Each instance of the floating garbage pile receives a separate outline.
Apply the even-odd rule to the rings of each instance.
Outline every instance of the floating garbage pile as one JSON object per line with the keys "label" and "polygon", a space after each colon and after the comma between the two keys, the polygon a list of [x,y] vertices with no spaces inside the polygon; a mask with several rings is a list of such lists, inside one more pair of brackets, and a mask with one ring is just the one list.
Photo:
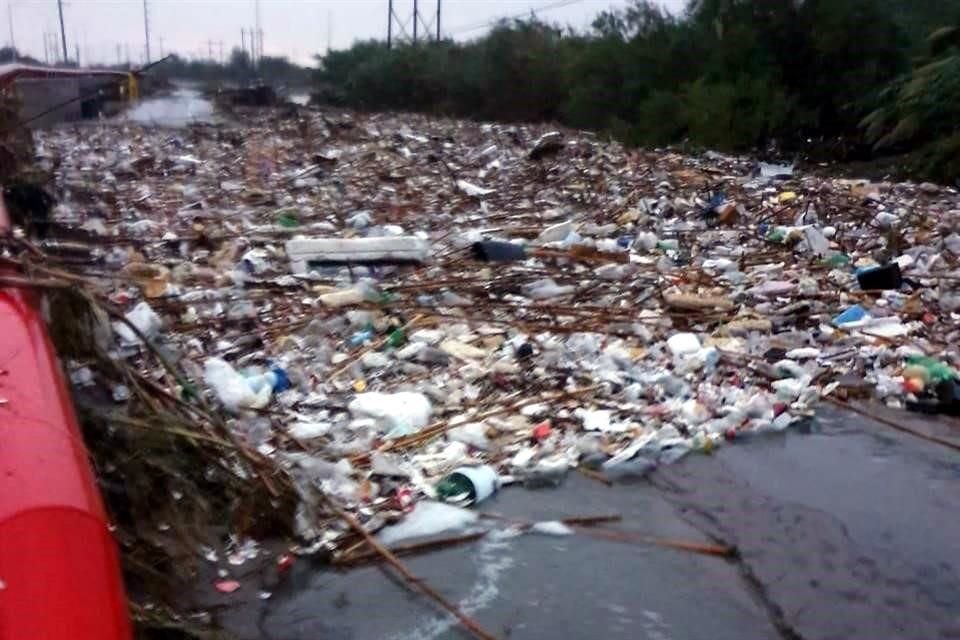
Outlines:
{"label": "floating garbage pile", "polygon": [[[584,133],[392,115],[362,116],[330,111],[171,130],[118,126],[57,129],[37,135],[38,161],[56,175],[55,230],[36,246],[58,267],[82,278],[125,314],[126,322],[114,321],[109,353],[173,399],[217,414],[230,438],[287,473],[297,496],[295,531],[302,550],[325,550],[346,561],[364,545],[343,512],[372,533],[401,520],[425,499],[470,504],[507,485],[558,486],[573,469],[608,483],[762,432],[781,431],[810,419],[820,398],[863,399],[931,412],[956,413],[960,299],[960,194],[934,185],[876,183],[805,175],[792,168],[712,153],[632,152]],[[130,390],[81,359],[68,362],[75,386],[105,388],[121,413]]]}

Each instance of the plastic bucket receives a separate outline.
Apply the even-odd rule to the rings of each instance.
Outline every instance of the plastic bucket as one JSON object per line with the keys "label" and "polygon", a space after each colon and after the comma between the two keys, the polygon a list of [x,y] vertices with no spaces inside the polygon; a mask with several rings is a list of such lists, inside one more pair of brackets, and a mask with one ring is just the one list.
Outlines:
{"label": "plastic bucket", "polygon": [[454,470],[450,475],[459,475],[464,477],[470,482],[473,487],[475,496],[473,502],[474,504],[482,502],[496,491],[499,483],[499,479],[497,473],[493,467],[486,465],[477,467],[461,467]]}

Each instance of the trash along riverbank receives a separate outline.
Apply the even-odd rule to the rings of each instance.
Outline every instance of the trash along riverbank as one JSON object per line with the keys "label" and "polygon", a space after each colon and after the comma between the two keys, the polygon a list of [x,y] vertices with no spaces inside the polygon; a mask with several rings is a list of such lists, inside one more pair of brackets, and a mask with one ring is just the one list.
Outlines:
{"label": "trash along riverbank", "polygon": [[[397,555],[432,549],[406,543],[477,519],[470,507],[496,492],[560,485],[573,471],[607,484],[749,439],[752,434],[790,429],[811,419],[818,403],[864,400],[923,413],[959,414],[960,193],[934,184],[882,183],[804,175],[789,167],[716,154],[686,156],[667,151],[633,152],[580,132],[443,120],[405,114],[364,115],[284,108],[178,130],[123,124],[59,128],[35,133],[36,164],[53,175],[56,206],[37,233],[7,239],[7,258],[24,273],[3,283],[45,290],[52,333],[72,381],[105,495],[115,520],[137,616],[142,624],[181,627],[206,620],[177,613],[177,580],[189,580],[201,563],[217,563],[218,575],[211,588],[226,594],[241,588],[244,563],[273,553],[279,577],[302,556],[319,554],[344,567],[379,558],[480,638],[492,635],[406,569]],[[513,528],[617,535],[601,527],[610,514],[571,513],[571,522],[509,523]],[[735,549],[673,540],[634,541],[727,557]]]}

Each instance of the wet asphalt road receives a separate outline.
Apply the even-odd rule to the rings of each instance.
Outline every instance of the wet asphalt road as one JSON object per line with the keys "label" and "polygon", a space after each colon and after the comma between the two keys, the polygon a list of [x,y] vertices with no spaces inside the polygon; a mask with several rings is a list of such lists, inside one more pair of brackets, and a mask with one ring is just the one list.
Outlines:
{"label": "wet asphalt road", "polygon": [[[960,453],[829,408],[822,412],[818,432],[765,436],[722,449],[712,456],[695,456],[655,473],[651,481],[608,487],[573,473],[560,489],[506,488],[483,509],[528,520],[547,520],[573,515],[622,514],[623,521],[608,528],[694,541],[721,541],[738,546],[740,559],[728,560],[655,547],[604,541],[582,536],[504,535],[499,528],[479,542],[406,560],[411,569],[498,637],[535,640],[551,638],[627,638],[656,640],[755,639],[859,640],[960,638]],[[438,614],[431,604],[373,566],[339,574],[300,563],[267,600],[258,599],[255,583],[230,596],[217,596],[218,619],[236,638],[282,640],[355,639],[427,640],[468,637],[450,617]],[[960,442],[960,423],[942,423],[932,428]]]}

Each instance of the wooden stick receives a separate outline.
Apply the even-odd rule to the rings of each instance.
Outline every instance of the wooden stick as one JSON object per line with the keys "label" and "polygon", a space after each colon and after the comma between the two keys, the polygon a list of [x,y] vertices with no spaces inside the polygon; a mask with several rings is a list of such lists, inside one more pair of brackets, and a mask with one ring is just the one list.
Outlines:
{"label": "wooden stick", "polygon": [[[597,384],[574,390],[546,394],[530,399],[521,400],[508,405],[487,411],[470,417],[471,421],[475,422],[514,411],[527,405],[537,404],[542,402],[564,400],[588,393],[597,389],[602,385]],[[375,451],[382,452],[397,449],[407,448],[438,436],[463,423],[451,424],[449,420],[442,420],[426,427],[416,433],[388,442]],[[368,460],[372,452],[357,455],[351,458],[351,464],[360,464]]]}
{"label": "wooden stick", "polygon": [[[618,514],[610,514],[612,515],[590,516],[579,516],[564,518],[557,521],[572,526],[576,525],[585,527],[605,523],[618,522],[622,520],[622,516]],[[517,520],[497,513],[488,512],[478,514],[480,518],[505,522],[524,527],[532,527],[535,523],[528,521]]]}
{"label": "wooden stick", "polygon": [[574,530],[596,538],[615,542],[648,544],[677,550],[719,557],[732,557],[736,555],[737,551],[735,547],[705,543],[655,538],[627,532],[596,528],[590,528],[574,525]]}
{"label": "wooden stick", "polygon": [[441,607],[458,619],[474,636],[483,640],[495,640],[495,636],[486,631],[476,622],[465,614],[455,605],[447,600],[440,594],[415,575],[389,550],[378,541],[350,514],[346,512],[335,504],[325,495],[321,495],[322,499],[333,512],[364,538],[371,547],[413,587],[432,599]]}
{"label": "wooden stick", "polygon": [[604,475],[593,470],[578,466],[576,470],[584,476],[593,480],[604,484],[607,486],[612,486],[614,485],[613,481],[606,477]]}
{"label": "wooden stick", "polygon": [[[424,542],[395,546],[390,551],[395,555],[406,555],[449,548],[481,539],[486,535],[487,531],[483,531],[465,535],[436,539]],[[349,566],[383,558],[376,550],[369,549],[358,553],[342,557],[334,560],[334,564],[340,566]]]}
{"label": "wooden stick", "polygon": [[[333,380],[342,373],[348,370],[352,364],[368,353],[380,349],[390,338],[389,334],[364,348],[357,353],[349,357],[342,366],[327,375],[327,380]],[[423,319],[423,315],[417,315],[411,320],[399,329],[405,332],[414,326]]]}
{"label": "wooden stick", "polygon": [[[737,552],[735,547],[687,541],[656,538],[630,532],[591,527],[590,525],[606,522],[620,521],[621,515],[608,516],[587,517],[559,519],[559,522],[570,526],[579,533],[600,539],[616,542],[640,544],[646,544],[706,555],[722,557],[733,557]],[[499,520],[512,523],[524,529],[532,527],[535,523],[527,521],[516,520],[494,513],[483,513],[480,518]]]}
{"label": "wooden stick", "polygon": [[892,421],[850,404],[840,399],[829,396],[822,396],[825,400],[845,410],[852,412],[890,427],[897,430],[954,450],[960,451],[960,443],[955,442],[935,436],[923,433]]}

